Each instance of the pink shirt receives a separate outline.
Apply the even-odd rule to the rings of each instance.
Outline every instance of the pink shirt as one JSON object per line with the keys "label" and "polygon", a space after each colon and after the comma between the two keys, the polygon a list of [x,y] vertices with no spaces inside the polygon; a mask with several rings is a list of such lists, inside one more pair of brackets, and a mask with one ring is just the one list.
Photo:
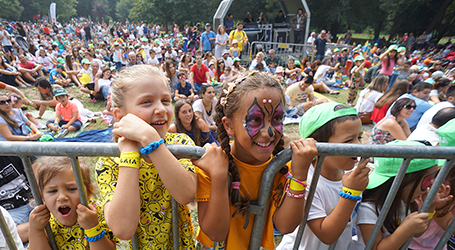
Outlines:
{"label": "pink shirt", "polygon": [[396,63],[396,59],[394,59],[390,60],[390,63],[388,69],[387,66],[387,58],[386,60],[382,62],[381,70],[379,74],[382,75],[386,75],[391,76],[393,72],[394,67]]}
{"label": "pink shirt", "polygon": [[78,111],[77,105],[68,100],[67,105],[65,108],[61,103],[58,103],[56,106],[56,114],[61,114],[62,118],[62,120],[66,121],[70,121],[73,116],[73,112],[78,112],[78,115],[77,120],[81,121],[80,113]]}

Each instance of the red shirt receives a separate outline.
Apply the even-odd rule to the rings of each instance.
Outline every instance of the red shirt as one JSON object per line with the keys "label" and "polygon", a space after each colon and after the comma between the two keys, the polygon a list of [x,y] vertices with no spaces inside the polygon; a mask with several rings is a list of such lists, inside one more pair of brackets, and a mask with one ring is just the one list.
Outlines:
{"label": "red shirt", "polygon": [[374,122],[377,123],[384,118],[390,106],[391,105],[385,104],[380,108],[374,108],[370,119]]}
{"label": "red shirt", "polygon": [[44,27],[43,30],[45,34],[49,34],[49,28],[48,27]]}
{"label": "red shirt", "polygon": [[201,68],[199,69],[196,63],[191,67],[190,72],[193,72],[194,75],[193,80],[196,83],[200,84],[205,83],[207,82],[206,73],[207,72],[209,72],[209,68],[204,64],[201,64]]}
{"label": "red shirt", "polygon": [[20,62],[19,61],[18,66],[22,67],[23,68],[31,70],[32,69],[35,67],[35,63],[29,61],[28,60],[26,65],[25,63],[25,65]]}

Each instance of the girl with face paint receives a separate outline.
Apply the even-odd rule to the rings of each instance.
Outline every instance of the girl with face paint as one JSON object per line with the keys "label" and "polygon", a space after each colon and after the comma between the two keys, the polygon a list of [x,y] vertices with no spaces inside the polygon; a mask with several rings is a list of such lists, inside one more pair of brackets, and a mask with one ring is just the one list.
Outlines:
{"label": "girl with face paint", "polygon": [[[201,228],[197,235],[198,243],[210,247],[215,247],[213,241],[222,243],[226,249],[248,249],[254,216],[248,213],[248,207],[251,201],[257,200],[261,179],[265,169],[274,156],[283,149],[284,94],[278,82],[271,76],[253,71],[247,74],[243,74],[238,76],[230,82],[224,84],[220,99],[216,107],[216,122],[218,135],[221,146],[206,144],[206,153],[201,159],[194,162],[197,167],[198,184],[197,193],[199,223]],[[304,197],[306,184],[304,184],[309,166],[317,152],[314,139],[303,139],[291,143],[292,153],[292,162],[285,165],[275,177],[273,185],[273,194],[267,208],[267,219],[262,240],[262,247],[269,249],[275,248],[273,233],[273,225],[282,233],[292,232],[298,225],[303,218],[305,201]],[[231,136],[234,142],[229,142]]]}

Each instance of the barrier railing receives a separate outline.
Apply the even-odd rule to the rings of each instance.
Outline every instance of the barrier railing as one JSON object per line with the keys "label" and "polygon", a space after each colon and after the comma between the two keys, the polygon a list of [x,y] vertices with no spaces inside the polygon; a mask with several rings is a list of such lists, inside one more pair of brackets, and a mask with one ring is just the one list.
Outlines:
{"label": "barrier railing", "polygon": [[[436,179],[419,212],[426,212],[437,193],[439,187],[446,177],[455,159],[455,147],[411,147],[366,145],[317,143],[318,154],[319,158],[308,193],[305,210],[305,214],[300,226],[293,249],[298,249],[305,227],[307,218],[314,195],[324,158],[328,156],[386,157],[404,158],[403,162],[385,202],[365,249],[371,249],[374,242],[381,228],[397,190],[402,181],[410,161],[415,158],[447,159]],[[30,162],[29,156],[67,156],[71,158],[77,184],[79,190],[84,190],[79,167],[78,156],[92,157],[101,156],[109,156],[114,157],[120,154],[117,144],[109,143],[47,143],[1,142],[0,147],[0,155],[14,155],[22,158],[33,196],[37,203],[42,201]],[[257,204],[250,206],[249,212],[256,215],[254,219],[249,249],[255,250],[260,248],[267,213],[266,209],[270,200],[275,176],[283,165],[290,161],[292,156],[292,150],[288,148],[276,155],[264,171],[261,181]],[[178,158],[199,159],[206,151],[202,147],[175,145],[168,145],[169,150]],[[455,230],[455,221],[452,221],[435,249],[441,249]],[[174,249],[179,249],[178,233],[174,233]],[[177,204],[173,199],[172,206],[173,213],[177,212]],[[173,230],[178,230],[178,220],[173,220]],[[81,202],[86,195],[80,192]],[[51,244],[52,248],[56,250],[55,243]],[[53,236],[49,227],[48,235]],[[53,237],[48,237],[52,241]],[[405,243],[404,248],[408,246]],[[3,231],[3,226],[0,222]]]}

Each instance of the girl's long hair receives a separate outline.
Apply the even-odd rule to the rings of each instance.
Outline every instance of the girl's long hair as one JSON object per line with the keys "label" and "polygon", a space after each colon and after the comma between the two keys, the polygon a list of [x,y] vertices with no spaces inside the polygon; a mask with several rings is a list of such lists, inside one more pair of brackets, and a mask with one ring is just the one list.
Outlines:
{"label": "girl's long hair", "polygon": [[375,105],[375,108],[380,108],[384,105],[386,104],[390,105],[394,102],[402,95],[409,92],[408,91],[409,85],[409,81],[405,80],[399,80],[387,91],[385,93],[382,97],[380,97]]}
{"label": "girl's long hair", "polygon": [[[175,103],[174,111],[175,115],[175,119],[177,131],[179,133],[186,133],[186,131],[183,125],[179,116],[179,112],[182,106],[186,104],[188,104],[191,108],[191,103],[186,100],[181,99]],[[193,133],[194,140],[195,144],[199,146],[203,146],[207,140],[208,139],[207,137],[204,141],[201,135],[201,131],[197,123],[198,119],[199,119],[195,114],[193,111],[193,117],[191,122],[191,126]]]}
{"label": "girl's long hair", "polygon": [[[419,188],[420,190],[420,184],[427,172],[427,169],[423,170],[411,173],[405,174],[404,178],[399,188],[385,219],[383,226],[389,233],[393,233],[397,229],[401,222],[401,217],[404,210],[407,214],[409,210],[413,212],[418,211],[418,206],[416,202],[412,198],[413,191]],[[372,202],[376,212],[378,216],[384,205],[385,200],[390,190],[395,177],[391,177],[391,178],[381,185],[373,189],[368,189],[363,192],[362,202]],[[402,199],[403,193],[406,187],[412,183],[411,195],[404,200]]]}
{"label": "girl's long hair", "polygon": [[[236,84],[236,87],[229,93],[225,104],[221,105],[221,99],[225,100],[229,86],[227,82],[223,84],[223,90],[215,108],[216,113],[215,120],[217,127],[217,131],[218,137],[221,147],[229,158],[229,174],[230,172],[232,182],[240,182],[240,175],[237,167],[234,162],[234,158],[231,154],[230,138],[223,124],[222,119],[225,117],[231,119],[240,107],[242,98],[248,93],[269,88],[278,90],[281,96],[282,103],[284,100],[284,94],[279,83],[272,77],[262,73],[258,73],[254,75],[248,75],[248,73],[244,73],[230,79],[230,81],[235,82],[245,77],[241,82]],[[249,205],[250,197],[249,193],[244,195],[240,193],[239,189],[232,189],[230,196],[230,203],[236,207],[236,208],[232,216],[240,215],[245,216]],[[281,183],[274,191],[275,194],[273,198],[275,201],[276,206],[283,191],[283,186]],[[282,135],[272,154],[275,155],[284,149],[284,143],[283,136]],[[280,173],[284,175],[289,171],[288,167],[286,165],[281,168]]]}
{"label": "girl's long hair", "polygon": [[[14,128],[19,128],[19,126],[17,122],[11,118],[10,118],[8,114],[1,110],[0,111],[0,115],[8,124]],[[8,98],[9,99],[5,94],[1,93],[0,92],[0,96],[4,96]]]}

